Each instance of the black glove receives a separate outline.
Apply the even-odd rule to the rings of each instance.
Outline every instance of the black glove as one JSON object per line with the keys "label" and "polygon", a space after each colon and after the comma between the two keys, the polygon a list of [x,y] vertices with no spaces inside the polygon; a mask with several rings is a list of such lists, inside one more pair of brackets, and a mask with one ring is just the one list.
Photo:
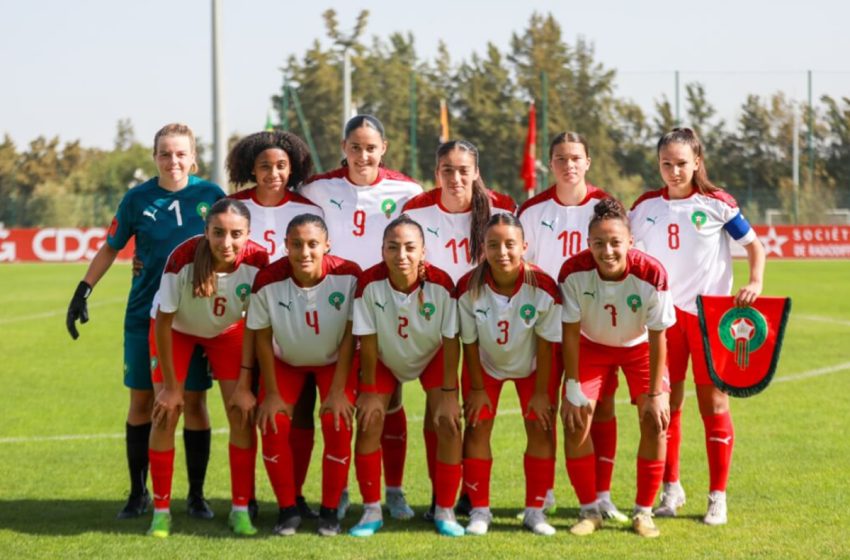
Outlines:
{"label": "black glove", "polygon": [[79,319],[81,324],[88,322],[87,299],[92,291],[92,287],[83,280],[78,285],[68,308],[66,320],[66,327],[72,338],[76,340],[79,336],[75,323]]}

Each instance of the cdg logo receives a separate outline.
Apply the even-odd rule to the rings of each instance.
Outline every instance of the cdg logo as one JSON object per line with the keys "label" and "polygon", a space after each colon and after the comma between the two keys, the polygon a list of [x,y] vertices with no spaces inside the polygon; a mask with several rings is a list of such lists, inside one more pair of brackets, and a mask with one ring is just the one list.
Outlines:
{"label": "cdg logo", "polygon": [[76,228],[45,228],[38,231],[32,239],[32,251],[39,260],[48,261],[70,261],[89,260],[93,259],[106,237],[106,228],[91,228],[84,230]]}

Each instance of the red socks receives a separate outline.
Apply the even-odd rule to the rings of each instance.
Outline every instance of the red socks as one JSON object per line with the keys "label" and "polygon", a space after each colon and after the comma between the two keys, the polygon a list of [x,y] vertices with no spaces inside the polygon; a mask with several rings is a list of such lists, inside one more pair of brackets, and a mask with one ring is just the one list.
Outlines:
{"label": "red socks", "polygon": [[402,487],[407,445],[407,421],[405,411],[402,407],[394,412],[389,413],[385,416],[381,444],[383,455],[383,466],[385,473],[385,482],[388,487]]}
{"label": "red socks", "polygon": [[462,464],[448,464],[435,460],[435,475],[434,483],[436,499],[436,506],[448,509],[453,508],[457,497],[462,475]]}
{"label": "red socks", "polygon": [[382,450],[380,449],[368,454],[355,454],[355,462],[356,474],[364,504],[368,504],[380,502],[381,498],[381,484],[380,480],[381,476]]}
{"label": "red socks", "polygon": [[296,497],[302,495],[302,488],[306,478],[310,463],[314,444],[314,436],[315,430],[312,428],[302,428],[292,427],[289,436],[289,442],[292,453],[295,488]]}
{"label": "red socks", "polygon": [[615,461],[617,442],[617,419],[615,417],[609,420],[598,422],[592,422],[590,434],[596,458],[596,463],[595,467],[596,475],[596,493],[610,491],[611,483]]}
{"label": "red socks", "polygon": [[463,491],[469,495],[470,501],[473,508],[484,507],[489,507],[489,492],[492,464],[492,459],[483,459],[465,458],[463,461]]}
{"label": "red socks", "polygon": [[255,459],[254,450],[239,448],[232,444],[229,444],[229,457],[230,469],[232,506],[247,506],[252,496],[254,463]]}
{"label": "red socks", "polygon": [[166,451],[156,451],[150,448],[148,451],[150,470],[153,488],[154,506],[155,509],[169,509],[170,505],[173,473],[174,455],[174,448]]}
{"label": "red socks", "polygon": [[654,503],[656,496],[661,484],[666,462],[662,460],[652,460],[639,457],[637,459],[637,492],[635,500],[635,504],[640,507],[651,508]]}
{"label": "red socks", "polygon": [[734,442],[734,431],[730,411],[702,417],[705,429],[706,446],[708,459],[710,480],[710,491],[718,491],[725,492],[728,479]]}
{"label": "red socks", "polygon": [[591,504],[596,501],[596,463],[595,454],[591,453],[583,457],[577,458],[566,458],[566,465],[567,472],[579,502],[583,506]]}
{"label": "red socks", "polygon": [[663,481],[667,483],[679,481],[679,463],[680,459],[681,429],[681,418],[682,410],[671,411],[670,422],[667,431],[667,439],[665,468],[663,476]]}
{"label": "red socks", "polygon": [[554,487],[555,465],[555,458],[539,458],[524,454],[524,471],[526,487],[526,499],[525,504],[527,508],[542,508],[544,504],[545,498],[548,490]]}
{"label": "red socks", "polygon": [[337,508],[342,491],[347,485],[351,461],[351,441],[352,433],[346,426],[344,421],[340,420],[340,428],[338,432],[334,427],[333,414],[323,414],[321,418],[324,446],[324,451],[322,463],[322,506],[331,509]]}
{"label": "red socks", "polygon": [[289,442],[291,419],[286,414],[276,414],[274,419],[279,433],[275,434],[270,430],[262,436],[263,452],[263,458],[270,481],[280,509],[295,505],[295,487],[291,448]]}

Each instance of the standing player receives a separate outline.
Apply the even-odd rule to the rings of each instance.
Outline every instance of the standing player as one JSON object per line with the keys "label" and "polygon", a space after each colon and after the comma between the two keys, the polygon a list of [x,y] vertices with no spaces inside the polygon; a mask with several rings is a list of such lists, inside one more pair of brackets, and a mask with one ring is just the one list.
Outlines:
{"label": "standing player", "polygon": [[489,490],[492,461],[490,438],[502,386],[507,380],[514,381],[524,415],[527,443],[524,459],[526,490],[524,526],[536,534],[553,536],[555,529],[547,522],[543,509],[546,492],[554,485],[555,440],[549,432],[553,429],[558,387],[551,374],[553,344],[561,341],[561,312],[560,296],[555,282],[538,268],[523,261],[526,245],[521,224],[512,214],[500,213],[488,220],[484,235],[485,260],[459,280],[458,293],[460,329],[468,375],[463,378],[464,406],[467,422],[464,440],[463,485],[469,495],[472,507],[467,534],[486,535],[492,517],[489,506]]}
{"label": "standing player", "polygon": [[[170,533],[171,517],[169,512],[174,458],[174,432],[184,404],[184,387],[190,358],[196,347],[201,347],[209,359],[214,376],[219,382],[224,403],[229,403],[236,386],[242,364],[252,353],[250,347],[243,347],[244,315],[248,305],[251,285],[258,271],[268,264],[268,255],[261,246],[249,240],[250,215],[243,203],[230,199],[224,199],[215,203],[207,213],[205,235],[191,238],[176,248],[168,259],[155,304],[157,311],[150,338],[152,375],[156,395],[149,451],[155,508],[149,534],[156,537],[167,537]],[[236,534],[245,536],[257,534],[248,514],[248,504],[253,488],[253,463],[249,450],[253,431],[235,408],[228,407],[232,508],[228,522]]]}
{"label": "standing player", "polygon": [[[576,132],[562,132],[553,139],[549,148],[550,167],[555,179],[554,185],[525,202],[520,209],[518,215],[524,229],[529,246],[525,259],[537,265],[553,278],[557,278],[564,261],[587,248],[586,230],[593,215],[594,205],[609,195],[586,181],[586,174],[592,164],[586,139]],[[604,383],[601,397],[595,409],[591,430],[591,437],[597,453],[596,472],[597,496],[600,510],[604,517],[623,522],[629,521],[615,506],[610,495],[610,489],[617,444],[617,422],[615,414],[614,396],[618,386],[616,375]],[[554,504],[554,495],[551,491],[547,496],[547,507]],[[563,370],[556,365],[555,374],[560,375]],[[560,365],[561,353],[558,349],[556,359]]]}
{"label": "standing player", "polygon": [[633,529],[643,537],[656,537],[660,534],[652,519],[652,508],[664,470],[665,429],[669,421],[668,384],[666,378],[664,330],[675,322],[675,315],[664,269],[658,261],[632,248],[633,244],[625,209],[618,201],[609,198],[597,203],[588,230],[589,248],[570,258],[561,268],[559,282],[563,303],[563,358],[566,378],[565,395],[562,411],[565,433],[565,453],[568,474],[581,505],[579,522],[571,528],[571,533],[582,536],[593,532],[603,524],[596,491],[596,460],[589,422],[607,380],[622,368],[628,382],[632,403],[638,405],[640,434],[637,462],[637,492],[633,514]]}
{"label": "standing player", "polygon": [[[372,115],[356,115],[345,124],[342,148],[345,157],[340,168],[312,178],[299,190],[305,197],[321,207],[324,212],[334,253],[354,261],[364,270],[380,262],[382,258],[380,250],[384,228],[397,216],[408,199],[421,193],[423,189],[410,178],[383,166],[382,159],[388,148],[383,125]],[[393,396],[385,421],[382,442],[386,488],[386,500],[391,516],[398,519],[410,519],[413,515],[402,490],[402,485],[407,442],[407,424],[400,391]],[[344,515],[347,505],[347,492],[338,513]]]}
{"label": "standing player", "polygon": [[[384,419],[392,394],[401,383],[418,379],[426,393],[425,429],[434,430],[434,412],[441,399],[445,376],[455,380],[446,390],[455,393],[459,350],[457,339],[457,313],[454,286],[448,274],[424,261],[424,237],[422,227],[403,213],[386,227],[382,246],[383,262],[365,271],[359,282],[354,307],[354,334],[361,337],[361,376],[357,401],[358,423],[355,465],[365,508],[361,520],[349,532],[355,536],[372,536],[383,524],[380,503],[381,441]],[[438,443],[426,449],[427,460],[438,502],[435,523],[439,533],[450,536],[462,536],[463,528],[455,521],[452,509],[461,475],[461,441],[459,431],[443,423],[434,437]]]}
{"label": "standing player", "polygon": [[352,262],[326,254],[330,248],[326,223],[313,213],[294,216],[287,226],[285,241],[288,256],[277,261],[258,275],[253,288],[252,303],[248,317],[248,332],[253,333],[262,374],[261,404],[258,413],[258,422],[263,432],[263,453],[266,469],[278,502],[280,516],[273,532],[285,536],[295,534],[303,516],[297,504],[294,464],[294,449],[290,435],[293,411],[306,378],[315,377],[323,402],[321,417],[324,446],[322,484],[322,503],[319,515],[319,535],[332,536],[340,532],[336,506],[348,481],[352,416],[357,376],[351,373],[354,350],[354,340],[351,330],[353,300],[360,268]]}
{"label": "standing player", "polygon": [[679,481],[679,449],[681,438],[681,409],[684,398],[684,380],[690,354],[699,409],[704,424],[710,479],[708,506],[704,522],[712,526],[727,523],[726,492],[734,438],[728,396],[713,385],[708,373],[697,316],[696,295],[729,295],[732,287],[732,269],[730,241],[734,240],[745,247],[749,268],[749,282],[736,293],[736,305],[745,306],[752,304],[761,292],[765,260],[764,249],[732,196],[711,183],[707,173],[702,145],[695,132],[687,128],[677,128],[661,137],[657,149],[660,171],[665,187],[642,195],[633,205],[630,215],[635,241],[643,243],[646,251],[661,261],[668,272],[677,318],[676,325],[668,331],[668,363],[671,381],[671,418],[661,503],[654,514],[672,517],[685,502],[685,493]]}
{"label": "standing player", "polygon": [[[97,283],[112,265],[119,251],[135,236],[136,252],[142,269],[133,277],[124,320],[124,385],[130,389],[130,402],[126,425],[126,450],[131,488],[127,502],[118,515],[119,519],[138,517],[146,511],[151,501],[146,486],[151,416],[154,396],[150,370],[150,354],[148,338],[152,300],[158,288],[167,257],[178,244],[203,231],[206,211],[225,194],[218,186],[191,175],[197,169],[195,140],[191,129],[183,124],[168,124],[155,134],[153,155],[159,175],[132,189],[123,197],[108,232],[107,239],[95,256],[69,305],[66,323],[72,338],[78,337],[75,321],[88,322],[86,301]],[[189,481],[188,511],[191,516],[210,519],[214,515],[202,494],[210,447],[210,428],[204,393],[211,385],[205,361],[199,350],[193,358],[186,384],[184,428],[183,432]]]}
{"label": "standing player", "polygon": [[[307,145],[297,136],[288,132],[273,132],[265,131],[246,136],[231,149],[227,159],[230,182],[238,186],[254,183],[253,187],[238,191],[230,197],[243,201],[250,211],[252,220],[251,239],[267,248],[272,263],[286,256],[284,233],[290,220],[297,215],[307,213],[323,216],[322,209],[292,191],[312,173],[312,162]],[[296,500],[301,518],[316,518],[316,513],[309,508],[302,494],[302,490],[311,458],[314,439],[314,412],[316,392],[315,381],[311,375],[305,379],[303,391],[294,410],[290,435],[293,449],[297,450],[294,456],[296,493]],[[257,400],[251,390],[253,371],[242,370],[239,387],[234,396],[234,404],[247,415],[253,410]],[[246,345],[253,347],[252,330],[246,331]],[[252,456],[256,461],[256,438],[253,439]],[[256,511],[256,500],[252,500],[252,516]]]}

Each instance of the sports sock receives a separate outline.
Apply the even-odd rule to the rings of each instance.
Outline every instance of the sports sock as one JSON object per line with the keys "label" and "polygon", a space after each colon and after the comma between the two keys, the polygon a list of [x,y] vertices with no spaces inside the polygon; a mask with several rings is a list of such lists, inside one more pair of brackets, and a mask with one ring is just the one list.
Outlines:
{"label": "sports sock", "polygon": [[454,507],[460,485],[462,474],[462,464],[449,464],[436,460],[435,469],[435,481],[434,481],[436,501],[436,506],[443,508],[450,509]]}
{"label": "sports sock", "polygon": [[148,423],[134,426],[127,422],[125,435],[126,451],[128,468],[131,485],[130,492],[131,496],[139,496],[145,492],[149,460],[148,453],[148,448],[151,428],[152,424]]}
{"label": "sports sock", "polygon": [[262,453],[265,467],[280,509],[295,506],[294,476],[292,464],[292,453],[289,444],[289,435],[291,424],[290,418],[285,414],[276,414],[274,420],[277,427],[277,434],[269,429],[262,437]]}
{"label": "sports sock", "polygon": [[469,496],[471,504],[473,508],[489,508],[489,501],[491,472],[493,460],[487,459],[465,458],[463,461],[463,489]]}
{"label": "sports sock", "polygon": [[306,479],[311,459],[314,444],[315,432],[314,428],[306,428],[292,427],[290,431],[289,441],[292,452],[295,489],[296,496],[301,496],[304,483]]}
{"label": "sports sock", "polygon": [[593,443],[594,452],[596,456],[596,463],[595,467],[596,475],[596,493],[610,491],[611,483],[615,461],[617,441],[617,420],[615,416],[608,421],[592,422],[590,435]]}
{"label": "sports sock", "polygon": [[347,485],[351,461],[351,443],[352,433],[341,420],[339,432],[334,428],[333,414],[323,414],[321,418],[324,447],[322,466],[322,506],[331,509],[337,508],[343,490]]}
{"label": "sports sock", "polygon": [[663,483],[670,483],[679,481],[679,468],[681,439],[682,435],[681,428],[681,409],[671,411],[670,420],[667,431],[667,440],[665,468],[663,478]]}
{"label": "sports sock", "polygon": [[381,474],[382,450],[380,449],[368,454],[355,454],[355,464],[356,474],[364,504],[368,504],[379,503],[381,498]]}
{"label": "sports sock", "polygon": [[725,492],[729,474],[734,443],[734,431],[730,412],[728,411],[719,414],[703,416],[710,478],[710,491],[718,491]]}
{"label": "sports sock", "polygon": [[229,458],[230,470],[232,506],[247,507],[248,502],[251,498],[253,477],[252,472],[254,469],[254,459],[253,450],[249,448],[241,448],[229,443]]}
{"label": "sports sock", "polygon": [[174,456],[175,452],[173,447],[172,449],[164,451],[149,450],[149,457],[152,483],[153,489],[154,507],[158,510],[168,510],[170,507],[172,484]]}
{"label": "sports sock", "polygon": [[570,480],[580,504],[580,505],[585,506],[596,503],[596,492],[595,471],[596,465],[595,454],[593,453],[579,458],[566,458],[566,469]]}
{"label": "sports sock", "polygon": [[183,435],[186,457],[186,463],[189,485],[189,495],[199,496],[203,496],[205,478],[210,456],[211,436],[211,429],[199,430],[189,430],[184,428]]}
{"label": "sports sock", "polygon": [[643,508],[651,508],[655,500],[658,491],[661,485],[664,469],[665,461],[661,460],[652,460],[639,457],[637,459],[637,491],[635,501],[635,505]]}
{"label": "sports sock", "polygon": [[554,478],[555,458],[539,458],[524,454],[524,470],[526,490],[525,504],[527,508],[542,508],[544,504],[547,491],[553,486]]}
{"label": "sports sock", "polygon": [[381,440],[385,484],[389,487],[402,487],[407,445],[407,422],[405,408],[401,407],[394,411],[386,413]]}

